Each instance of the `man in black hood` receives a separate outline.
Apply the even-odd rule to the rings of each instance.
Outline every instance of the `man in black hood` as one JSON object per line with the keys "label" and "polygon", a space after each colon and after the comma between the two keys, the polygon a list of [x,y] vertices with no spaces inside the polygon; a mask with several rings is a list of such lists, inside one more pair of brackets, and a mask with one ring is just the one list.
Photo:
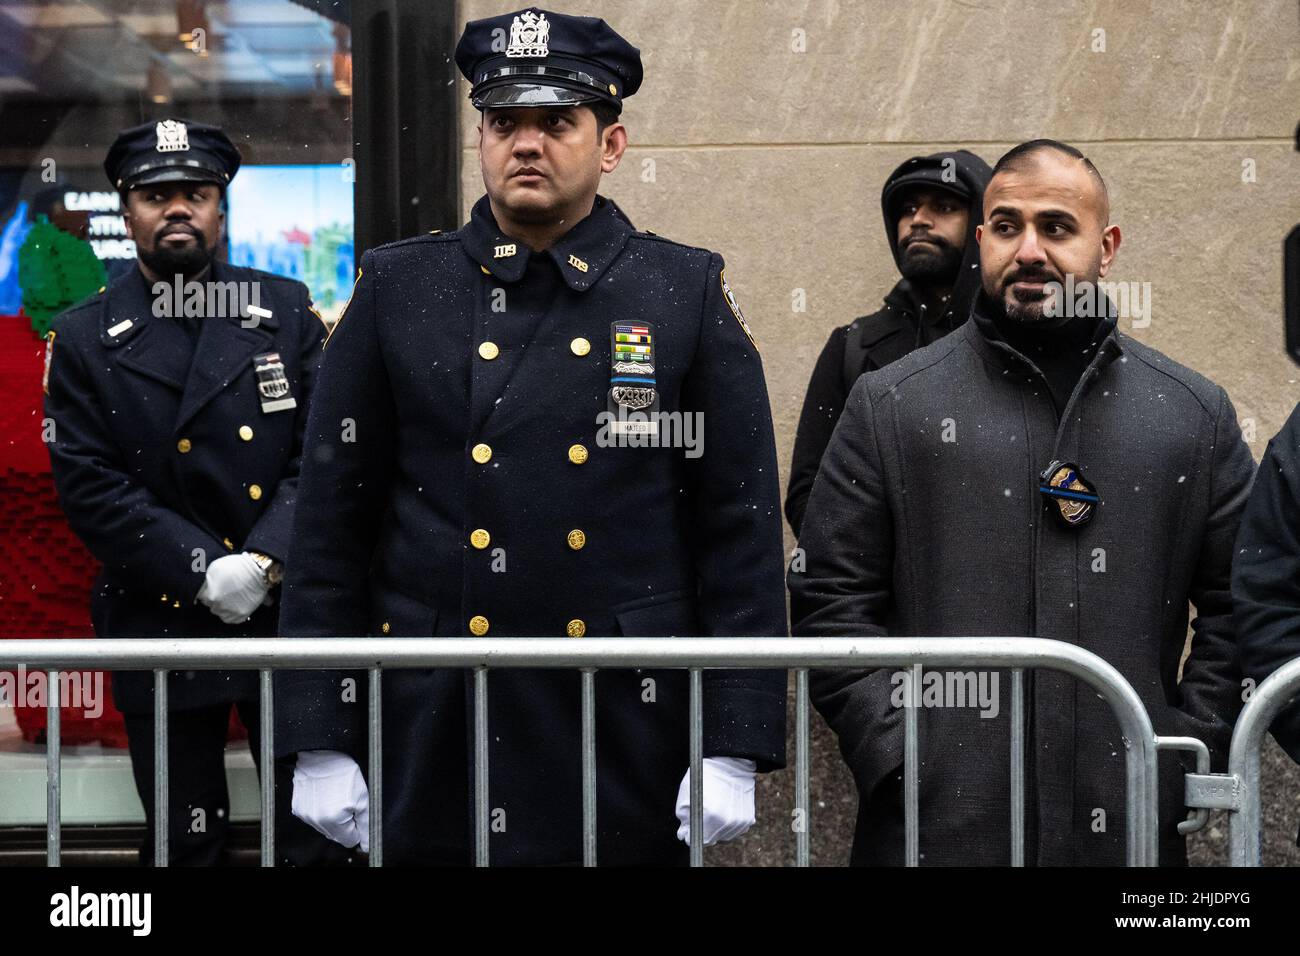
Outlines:
{"label": "man in black hood", "polygon": [[806,504],[822,457],[851,388],[860,374],[883,366],[947,334],[965,321],[979,286],[978,249],[974,231],[982,219],[983,193],[992,171],[984,161],[969,151],[961,150],[908,159],[888,177],[881,194],[887,240],[902,278],[885,297],[883,308],[832,332],[813,370],[797,430],[784,513],[798,536]]}

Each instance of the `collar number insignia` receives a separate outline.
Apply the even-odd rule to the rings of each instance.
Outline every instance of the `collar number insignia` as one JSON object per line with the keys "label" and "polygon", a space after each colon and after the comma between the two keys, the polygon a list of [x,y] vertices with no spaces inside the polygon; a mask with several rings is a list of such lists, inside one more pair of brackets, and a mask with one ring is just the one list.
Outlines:
{"label": "collar number insignia", "polygon": [[511,27],[509,44],[506,51],[506,57],[547,57],[549,53],[549,34],[550,24],[545,15],[528,10],[514,17]]}
{"label": "collar number insignia", "polygon": [[749,341],[757,349],[757,344],[739,306],[735,296],[725,279],[725,270],[721,270],[720,275],[721,288],[726,301]]}
{"label": "collar number insignia", "polygon": [[589,271],[589,264],[571,253],[568,258],[568,263],[573,267],[584,273]]}
{"label": "collar number insignia", "polygon": [[510,244],[498,245],[494,247],[494,258],[499,259],[513,257],[517,251],[517,247],[514,243]]}
{"label": "collar number insignia", "polygon": [[253,365],[257,381],[263,414],[292,409],[297,406],[296,399],[290,394],[291,388],[285,373],[285,367],[278,352],[260,354],[253,358]]}
{"label": "collar number insignia", "polygon": [[1066,528],[1076,528],[1090,521],[1093,517],[1100,500],[1095,488],[1085,479],[1077,465],[1067,462],[1053,461],[1040,475],[1040,491],[1048,508]]}
{"label": "collar number insignia", "polygon": [[156,151],[163,153],[189,150],[186,124],[175,120],[165,120],[157,123],[156,131],[157,142]]}

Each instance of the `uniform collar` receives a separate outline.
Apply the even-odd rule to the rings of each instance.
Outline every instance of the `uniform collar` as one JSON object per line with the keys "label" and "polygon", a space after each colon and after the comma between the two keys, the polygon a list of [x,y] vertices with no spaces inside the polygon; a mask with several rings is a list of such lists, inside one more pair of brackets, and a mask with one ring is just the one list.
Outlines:
{"label": "uniform collar", "polygon": [[[101,343],[108,348],[116,348],[126,343],[151,322],[177,322],[168,316],[156,314],[157,297],[154,293],[155,283],[146,277],[137,264],[131,271],[100,291],[101,296],[112,294],[111,306],[102,311],[100,333]],[[254,280],[247,271],[216,259],[201,283],[223,283]],[[258,290],[261,307],[272,314],[259,316],[255,327],[274,333],[279,328],[279,317],[269,308],[270,288],[262,282]],[[169,297],[168,305],[174,310],[184,307],[187,297],[184,282],[181,287],[179,301],[175,293],[175,280],[165,280],[168,289],[161,294]],[[238,325],[248,320],[248,316],[230,315],[219,318],[197,317],[203,322],[221,322]],[[239,301],[239,287],[234,287],[227,302]]]}
{"label": "uniform collar", "polygon": [[[581,292],[591,288],[621,253],[634,228],[617,206],[610,200],[597,196],[591,212],[541,255],[551,257],[567,285],[575,291]],[[523,276],[530,256],[539,255],[525,244],[507,236],[501,231],[491,211],[488,197],[484,196],[474,205],[470,220],[461,232],[464,248],[483,270],[503,282],[514,283]]]}

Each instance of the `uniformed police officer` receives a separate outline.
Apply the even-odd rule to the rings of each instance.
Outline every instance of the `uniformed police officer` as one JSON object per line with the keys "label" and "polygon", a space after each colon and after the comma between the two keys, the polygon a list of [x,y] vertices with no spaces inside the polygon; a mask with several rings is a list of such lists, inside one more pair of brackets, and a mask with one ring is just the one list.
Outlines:
{"label": "uniformed police officer", "polygon": [[[92,595],[92,619],[99,637],[188,637],[273,636],[278,609],[275,597],[288,547],[308,400],[325,330],[302,283],[220,262],[214,257],[224,234],[224,192],[241,163],[238,151],[220,128],[168,118],[122,132],[109,151],[104,168],[122,199],[126,227],[137,248],[138,266],[57,319],[47,342],[46,413],[55,428],[49,447],[58,494],[71,526],[103,566]],[[232,702],[250,731],[253,755],[258,756],[257,686],[253,672],[174,672],[169,677],[170,863],[203,865],[222,861],[229,814],[223,755]],[[114,701],[125,717],[136,785],[149,821],[142,861],[153,860],[153,677],[148,671],[113,674]]]}
{"label": "uniformed police officer", "polygon": [[[478,149],[486,190],[463,229],[398,242],[366,253],[350,305],[325,350],[319,399],[313,407],[281,623],[284,636],[784,635],[782,532],[772,424],[759,355],[715,254],[636,231],[614,204],[596,194],[601,176],[617,168],[628,140],[618,112],[643,79],[639,52],[601,20],[531,10],[468,23],[455,54],[482,115]],[[489,698],[491,858],[497,864],[561,864],[581,861],[579,677],[571,671],[492,671]],[[604,671],[597,676],[598,853],[601,863],[684,863],[688,814],[687,681],[682,672]],[[466,863],[471,859],[472,695],[465,671],[389,671],[384,681],[384,822],[389,862]],[[277,748],[298,757],[293,812],[343,845],[367,845],[366,700],[340,674],[285,674],[277,701]],[[752,825],[754,774],[784,764],[784,673],[726,670],[705,676],[705,843],[734,838]]]}

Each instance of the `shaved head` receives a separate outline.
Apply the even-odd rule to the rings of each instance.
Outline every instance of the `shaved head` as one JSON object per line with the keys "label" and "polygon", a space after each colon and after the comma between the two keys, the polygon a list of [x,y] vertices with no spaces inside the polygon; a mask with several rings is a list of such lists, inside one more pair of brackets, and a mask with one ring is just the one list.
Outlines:
{"label": "shaved head", "polygon": [[984,195],[983,223],[977,229],[983,291],[1014,322],[1064,324],[1069,315],[1051,314],[1046,306],[1053,287],[1084,281],[1095,285],[1108,271],[1121,241],[1119,228],[1109,222],[1109,204],[1105,184],[1095,167],[1077,149],[1049,140],[1037,140],[1015,148],[999,160]]}
{"label": "shaved head", "polygon": [[1023,171],[1038,164],[1045,154],[1054,154],[1067,160],[1077,162],[1089,175],[1098,190],[1099,208],[1103,225],[1108,224],[1110,212],[1108,188],[1096,166],[1078,149],[1068,144],[1051,139],[1042,138],[1029,141],[1012,148],[999,159],[993,170],[993,177],[1003,172]]}

